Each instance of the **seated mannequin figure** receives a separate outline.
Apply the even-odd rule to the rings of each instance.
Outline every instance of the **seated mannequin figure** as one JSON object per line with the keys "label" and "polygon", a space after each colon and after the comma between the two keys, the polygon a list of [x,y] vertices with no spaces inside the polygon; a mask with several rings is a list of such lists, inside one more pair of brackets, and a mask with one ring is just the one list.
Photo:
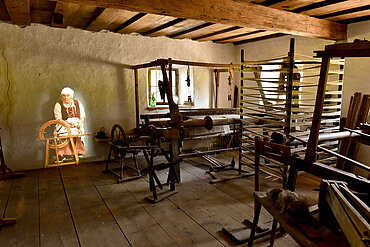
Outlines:
{"label": "seated mannequin figure", "polygon": [[[62,89],[61,93],[62,101],[59,101],[55,104],[54,111],[55,120],[62,119],[69,124],[71,131],[72,135],[83,134],[83,123],[86,117],[84,108],[80,101],[73,99],[74,92],[71,88],[67,87]],[[64,157],[64,158],[69,156],[74,155],[73,150],[70,142],[68,145],[62,148],[58,149],[58,155]],[[79,137],[74,138],[78,155],[85,155],[85,150],[83,140]],[[59,135],[67,135],[67,132],[63,126],[59,126],[58,131]]]}

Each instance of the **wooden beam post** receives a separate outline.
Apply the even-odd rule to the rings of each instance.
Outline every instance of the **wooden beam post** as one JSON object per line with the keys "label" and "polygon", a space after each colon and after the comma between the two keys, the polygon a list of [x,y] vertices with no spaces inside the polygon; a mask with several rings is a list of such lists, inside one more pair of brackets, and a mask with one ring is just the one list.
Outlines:
{"label": "wooden beam post", "polygon": [[325,95],[327,78],[330,64],[330,57],[326,56],[323,56],[322,59],[319,82],[318,84],[316,97],[315,108],[313,116],[312,124],[309,137],[307,148],[305,156],[305,160],[309,162],[314,162],[316,159],[316,151],[318,143],[318,138],[320,127],[324,101]]}
{"label": "wooden beam post", "polygon": [[138,69],[134,69],[135,88],[135,101],[136,117],[136,127],[140,126],[139,125],[139,100],[138,83]]}
{"label": "wooden beam post", "polygon": [[285,126],[285,132],[288,136],[289,135],[291,131],[292,113],[292,100],[293,82],[293,78],[294,58],[294,51],[295,39],[291,37],[290,42],[290,46],[288,55],[288,59],[289,67],[287,81],[287,89],[286,87],[287,92],[286,99],[286,103],[287,113],[285,121],[287,124],[287,126]]}
{"label": "wooden beam post", "polygon": [[215,94],[215,108],[218,108],[218,91],[220,78],[220,74],[218,70],[214,70],[215,74],[215,83],[216,87]]}

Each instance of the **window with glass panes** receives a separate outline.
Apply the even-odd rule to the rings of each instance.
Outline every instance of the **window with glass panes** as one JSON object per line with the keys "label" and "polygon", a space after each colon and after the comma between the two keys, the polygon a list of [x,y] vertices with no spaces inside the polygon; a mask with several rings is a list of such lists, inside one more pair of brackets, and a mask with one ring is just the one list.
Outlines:
{"label": "window with glass panes", "polygon": [[[152,68],[148,70],[148,84],[149,82],[148,89],[149,92],[148,97],[148,105],[150,105],[149,101],[152,99],[153,93],[156,101],[156,104],[159,105],[168,104],[167,96],[162,101],[160,94],[158,85],[158,81],[161,80],[163,81],[163,77],[162,72],[160,68]],[[172,69],[172,92],[174,99],[175,103],[178,103],[176,99],[178,99],[178,94],[179,74],[178,69]],[[168,72],[167,70],[167,75],[169,78]]]}

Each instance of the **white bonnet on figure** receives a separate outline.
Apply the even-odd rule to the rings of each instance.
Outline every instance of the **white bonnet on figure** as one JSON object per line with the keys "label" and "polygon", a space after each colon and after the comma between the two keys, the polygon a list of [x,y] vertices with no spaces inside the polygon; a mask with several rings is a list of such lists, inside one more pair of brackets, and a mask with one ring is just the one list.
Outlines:
{"label": "white bonnet on figure", "polygon": [[62,89],[61,94],[62,95],[71,95],[73,97],[74,96],[74,92],[73,89],[69,88],[70,87],[66,87]]}

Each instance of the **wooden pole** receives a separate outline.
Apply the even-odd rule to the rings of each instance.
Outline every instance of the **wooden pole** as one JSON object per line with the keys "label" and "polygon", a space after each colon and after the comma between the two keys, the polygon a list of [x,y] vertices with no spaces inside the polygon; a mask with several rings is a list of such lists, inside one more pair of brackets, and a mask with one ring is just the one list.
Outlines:
{"label": "wooden pole", "polygon": [[318,138],[320,127],[320,123],[322,114],[325,95],[328,72],[330,64],[330,57],[326,56],[322,56],[322,61],[319,80],[316,97],[315,108],[313,116],[312,125],[310,133],[306,152],[305,156],[305,160],[309,162],[314,162],[316,159],[316,151],[318,143]]}
{"label": "wooden pole", "polygon": [[293,78],[294,58],[294,51],[295,39],[291,37],[290,42],[290,47],[288,55],[288,59],[289,67],[287,82],[287,89],[286,87],[287,92],[286,99],[286,103],[287,113],[285,121],[288,124],[285,128],[285,133],[289,135],[291,131],[292,111],[292,98],[293,82]]}
{"label": "wooden pole", "polygon": [[[242,123],[243,115],[242,117],[243,109],[243,104],[242,100],[243,90],[243,80],[240,80],[240,98],[239,102],[240,114],[240,122],[238,135],[239,145],[238,154],[239,152],[239,167],[241,167],[242,163],[242,147],[243,143],[242,139],[243,135],[243,121]],[[244,49],[241,49],[241,63],[245,62],[244,61]],[[240,73],[240,78],[243,78],[244,76],[243,72]],[[244,67],[245,66],[241,65],[241,71],[243,71]],[[235,139],[235,136],[234,137]]]}
{"label": "wooden pole", "polygon": [[136,117],[136,127],[140,126],[139,125],[139,100],[138,83],[138,69],[134,69],[135,88],[135,101]]}
{"label": "wooden pole", "polygon": [[218,90],[219,86],[220,74],[218,70],[213,71],[215,72],[215,82],[216,86],[215,97],[215,108],[218,108]]}

